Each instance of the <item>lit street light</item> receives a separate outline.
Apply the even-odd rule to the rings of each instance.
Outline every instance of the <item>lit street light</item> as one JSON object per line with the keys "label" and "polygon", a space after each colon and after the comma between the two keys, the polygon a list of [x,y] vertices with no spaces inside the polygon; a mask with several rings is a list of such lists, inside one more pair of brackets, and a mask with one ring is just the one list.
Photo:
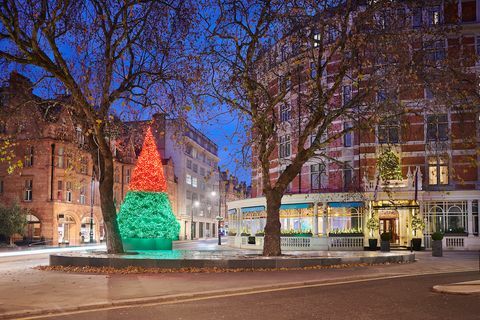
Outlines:
{"label": "lit street light", "polygon": [[194,240],[194,228],[195,230],[194,223],[194,208],[199,207],[200,203],[199,201],[193,201],[193,196],[192,198],[192,202],[191,219],[191,240]]}

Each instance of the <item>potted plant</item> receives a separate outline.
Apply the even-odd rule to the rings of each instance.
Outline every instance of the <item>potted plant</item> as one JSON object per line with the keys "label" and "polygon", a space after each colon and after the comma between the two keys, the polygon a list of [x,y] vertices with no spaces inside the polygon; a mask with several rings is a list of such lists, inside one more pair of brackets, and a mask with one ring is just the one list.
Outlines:
{"label": "potted plant", "polygon": [[431,237],[432,237],[432,256],[437,257],[442,257],[443,255],[442,241],[444,236],[443,233],[439,232],[434,232]]}
{"label": "potted plant", "polygon": [[377,249],[377,244],[378,240],[374,237],[374,232],[378,230],[379,228],[379,220],[374,216],[376,215],[372,215],[372,217],[368,220],[366,225],[367,227],[370,231],[369,246],[369,250],[374,251]]}
{"label": "potted plant", "polygon": [[384,232],[380,235],[381,241],[381,251],[384,252],[388,252],[390,251],[390,247],[391,233],[389,232]]}
{"label": "potted plant", "polygon": [[425,224],[423,220],[416,215],[412,218],[411,225],[413,232],[414,236],[412,239],[412,249],[416,251],[420,251],[421,249],[421,244],[422,240],[421,238],[417,238],[416,235],[417,230],[421,231],[425,228]]}

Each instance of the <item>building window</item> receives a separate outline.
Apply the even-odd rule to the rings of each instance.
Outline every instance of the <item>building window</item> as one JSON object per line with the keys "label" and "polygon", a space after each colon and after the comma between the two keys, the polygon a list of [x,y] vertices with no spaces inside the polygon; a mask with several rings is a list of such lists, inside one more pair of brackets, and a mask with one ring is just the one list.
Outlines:
{"label": "building window", "polygon": [[427,87],[425,89],[425,99],[433,99],[434,97],[434,95],[431,89]]}
{"label": "building window", "polygon": [[192,167],[192,160],[188,159],[187,160],[186,165],[188,169],[191,169]]}
{"label": "building window", "polygon": [[76,137],[77,143],[81,146],[83,146],[85,143],[85,138],[82,131],[82,128],[78,127],[76,129]]}
{"label": "building window", "polygon": [[88,174],[88,160],[86,156],[82,156],[80,162],[81,160],[80,167],[80,172],[83,174]]}
{"label": "building window", "polygon": [[126,168],[125,175],[125,181],[128,185],[130,182],[130,176],[131,170],[130,168]]}
{"label": "building window", "polygon": [[291,150],[290,135],[283,135],[285,136],[281,136],[279,140],[279,158],[285,158],[290,156],[291,154]]}
{"label": "building window", "polygon": [[395,144],[399,142],[399,123],[396,121],[390,121],[379,125],[378,128],[378,139],[379,143]]}
{"label": "building window", "polygon": [[342,102],[344,106],[348,104],[351,101],[352,97],[352,86],[350,85],[344,85],[342,89]]}
{"label": "building window", "polygon": [[445,41],[443,40],[436,40],[438,41],[433,41],[425,42],[424,48],[425,50],[426,59],[431,62],[437,62],[443,60],[445,57]]}
{"label": "building window", "polygon": [[68,182],[70,181],[66,182],[66,201],[68,202],[72,202],[72,182]]}
{"label": "building window", "polygon": [[120,168],[116,167],[114,173],[114,181],[115,183],[119,183],[120,182],[120,178],[119,169]]}
{"label": "building window", "polygon": [[57,156],[57,164],[58,168],[64,168],[64,160],[65,156],[64,153],[64,149],[63,147],[59,147],[58,149]]}
{"label": "building window", "polygon": [[26,181],[25,179],[24,196],[24,201],[32,201],[32,196],[33,184],[33,180],[31,179],[27,179]]}
{"label": "building window", "polygon": [[420,8],[416,7],[418,8],[413,8],[412,13],[412,24],[413,28],[418,28],[422,26],[422,8]]}
{"label": "building window", "polygon": [[186,176],[186,183],[187,185],[191,185],[192,183],[192,176],[188,174]]}
{"label": "building window", "polygon": [[344,124],[344,132],[345,132],[343,136],[344,142],[344,147],[352,147],[353,141],[353,133],[351,129],[353,124],[346,122]]}
{"label": "building window", "polygon": [[429,178],[429,185],[449,185],[449,169],[448,158],[439,156],[429,158],[428,168]]}
{"label": "building window", "polygon": [[310,78],[312,79],[316,79],[317,75],[316,63],[312,62],[310,64]]}
{"label": "building window", "polygon": [[192,185],[192,187],[197,188],[198,181],[196,177],[192,177],[191,183]]}
{"label": "building window", "polygon": [[290,104],[286,103],[280,106],[280,121],[283,122],[289,121],[291,116],[291,108]]}
{"label": "building window", "polygon": [[187,155],[192,156],[193,150],[192,146],[191,145],[187,145],[185,151]]}
{"label": "building window", "polygon": [[314,190],[319,190],[325,187],[326,185],[325,181],[327,176],[326,175],[326,171],[325,166],[326,165],[318,163],[320,164],[314,164],[310,166],[311,180],[311,189]]}
{"label": "building window", "polygon": [[197,173],[198,171],[198,165],[195,163],[194,162],[192,168],[193,172]]}
{"label": "building window", "polygon": [[200,166],[200,171],[199,169],[200,175],[205,176],[205,168],[201,167]]}
{"label": "building window", "polygon": [[469,0],[471,1],[466,0],[462,0],[462,22],[475,22],[476,20],[476,9],[477,11],[476,5],[476,1],[474,0]]}
{"label": "building window", "polygon": [[376,99],[377,103],[382,103],[386,101],[387,99],[387,95],[385,90],[383,89],[379,89],[376,94]]}
{"label": "building window", "polygon": [[[84,185],[82,185],[80,189],[80,204],[86,204],[86,186]],[[115,193],[115,199],[117,198],[116,191]]]}
{"label": "building window", "polygon": [[447,114],[442,114],[438,115],[427,115],[427,141],[448,141],[448,118]]}
{"label": "building window", "polygon": [[313,38],[314,43],[313,44],[314,48],[317,47],[319,47],[321,43],[322,38],[321,34],[317,32],[318,33],[314,33]]}
{"label": "building window", "polygon": [[353,175],[353,171],[350,165],[346,164],[344,167],[343,172],[343,186],[345,191],[346,191],[350,190],[352,183]]}
{"label": "building window", "polygon": [[191,155],[193,156],[191,157],[198,159],[199,157],[199,155],[197,150],[193,148],[192,151]]}
{"label": "building window", "polygon": [[63,182],[62,180],[58,180],[57,183],[57,200],[62,201],[63,199]]}
{"label": "building window", "polygon": [[27,167],[32,167],[34,162],[34,147],[32,146],[28,146],[25,150],[25,157],[24,166]]}
{"label": "building window", "polygon": [[359,209],[355,208],[331,208],[328,216],[328,220],[329,232],[363,232],[363,213]]}
{"label": "building window", "polygon": [[427,12],[427,22],[428,26],[430,26],[439,25],[441,22],[441,16],[440,7],[436,6],[435,7],[431,7],[427,9],[426,14]]}

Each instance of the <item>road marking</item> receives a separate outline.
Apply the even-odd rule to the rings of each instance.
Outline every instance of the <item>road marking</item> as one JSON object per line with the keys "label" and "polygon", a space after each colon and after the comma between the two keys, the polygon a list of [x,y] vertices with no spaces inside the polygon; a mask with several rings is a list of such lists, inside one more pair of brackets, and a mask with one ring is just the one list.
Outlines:
{"label": "road marking", "polygon": [[[167,301],[147,301],[143,302],[133,299],[129,301],[120,301],[108,303],[110,306],[96,307],[92,305],[92,309],[78,310],[47,314],[33,316],[29,316],[21,318],[14,318],[19,320],[42,319],[48,319],[52,317],[59,317],[84,313],[132,308],[141,307],[147,307],[199,301],[222,298],[264,293],[319,287],[348,284],[382,280],[394,279],[429,275],[452,274],[456,273],[475,272],[479,270],[471,269],[458,272],[447,272],[443,271],[437,272],[423,272],[412,274],[405,274],[389,275],[377,277],[329,282],[315,283],[316,281],[307,281],[280,285],[275,288],[266,288],[266,286],[255,288],[240,288],[235,292],[213,292],[210,296],[208,292],[200,293],[183,294],[176,296],[152,297],[151,300],[155,299],[160,300],[171,299]],[[206,294],[209,296],[202,296],[194,297],[199,294]],[[122,305],[110,305],[111,304],[121,304],[126,303]],[[189,298],[188,296],[194,296]]]}

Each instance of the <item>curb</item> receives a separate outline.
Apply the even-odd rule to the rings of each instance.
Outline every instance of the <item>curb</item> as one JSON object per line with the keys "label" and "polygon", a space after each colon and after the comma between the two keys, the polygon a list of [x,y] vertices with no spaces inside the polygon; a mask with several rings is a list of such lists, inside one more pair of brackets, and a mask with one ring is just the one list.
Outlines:
{"label": "curb", "polygon": [[[432,291],[438,293],[446,294],[459,295],[480,295],[480,289],[476,291],[472,292],[464,291],[458,291],[454,289],[449,289],[452,287],[457,286],[457,284],[452,284],[454,285],[437,285],[432,287]],[[479,285],[475,285],[479,287],[480,287]],[[462,285],[465,286],[467,285]]]}
{"label": "curb", "polygon": [[[326,286],[389,279],[428,275],[452,273],[453,272],[432,272],[430,273],[406,274],[388,274],[369,276],[360,276],[343,279],[319,280],[292,282],[280,284],[266,285],[241,288],[229,290],[216,290],[193,293],[186,293],[170,295],[139,298],[124,299],[100,303],[94,303],[61,309],[41,309],[28,311],[12,312],[0,314],[0,319],[13,319],[32,318],[48,316],[59,316],[63,314],[102,309],[113,309],[139,305],[158,304],[174,302],[188,301],[192,299],[205,299],[217,297],[224,297],[228,295],[239,295],[247,293],[260,293],[264,291],[286,290],[312,286]],[[470,271],[461,271],[465,273]]]}

